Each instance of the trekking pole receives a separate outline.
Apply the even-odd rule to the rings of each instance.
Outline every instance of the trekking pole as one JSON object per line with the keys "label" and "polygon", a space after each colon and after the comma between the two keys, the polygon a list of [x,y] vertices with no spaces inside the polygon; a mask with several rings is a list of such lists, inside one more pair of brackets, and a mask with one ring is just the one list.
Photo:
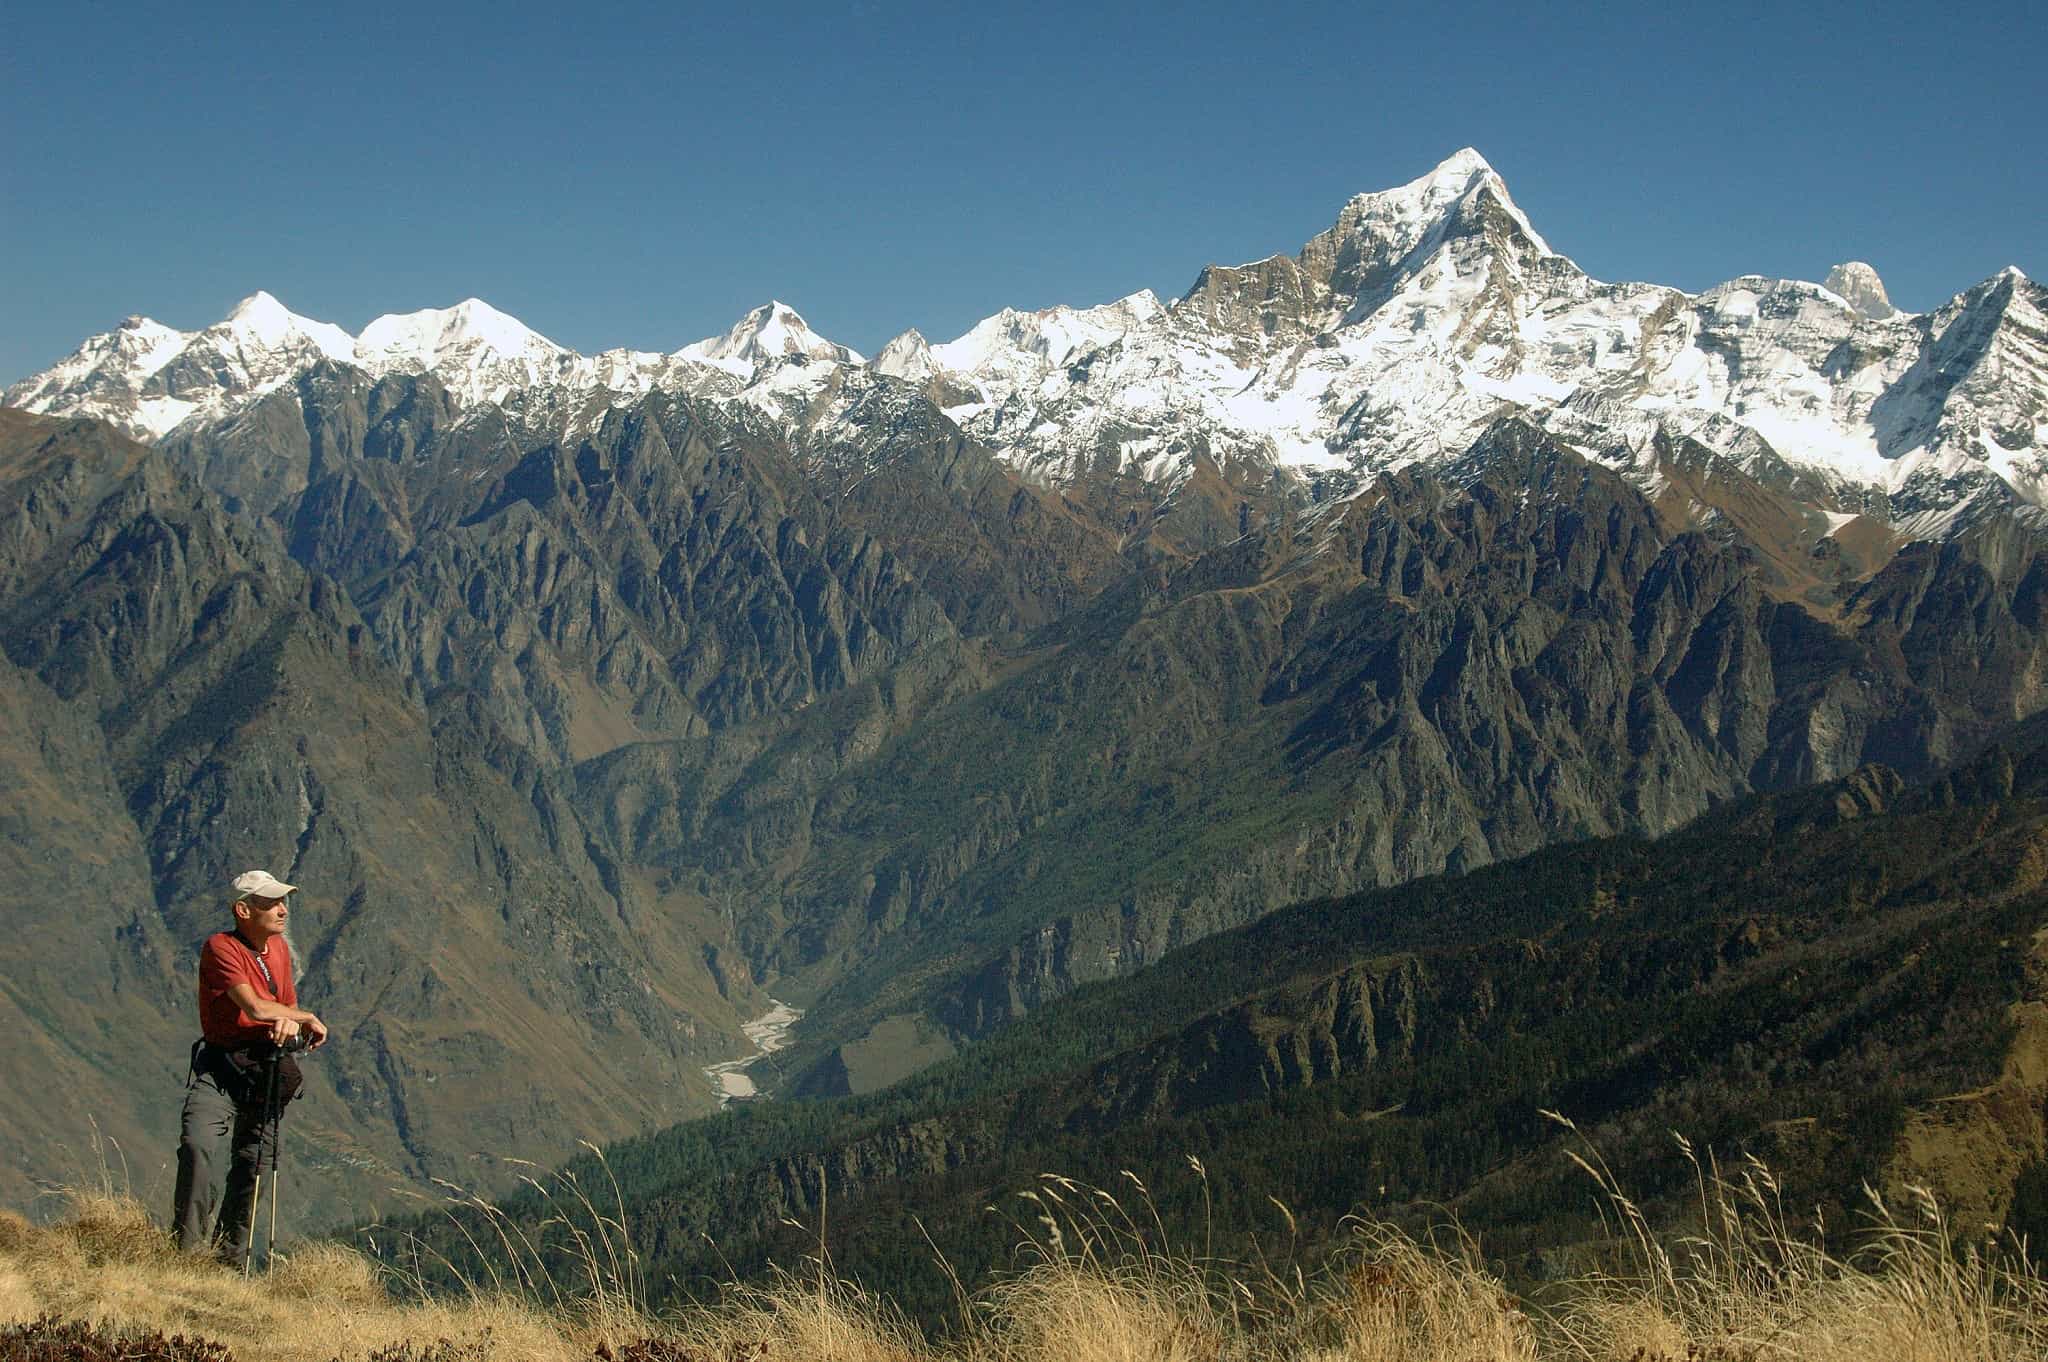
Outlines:
{"label": "trekking pole", "polygon": [[244,1260],[242,1266],[242,1275],[247,1278],[251,1273],[251,1265],[253,1254],[255,1226],[261,1199],[261,1184],[262,1178],[260,1153],[254,1182],[252,1186],[249,1216],[245,1228]]}
{"label": "trekking pole", "polygon": [[275,1161],[281,1055],[281,1049],[270,1056],[267,1066],[266,1090],[259,1132],[255,1177],[252,1190],[249,1216],[245,1226],[244,1277],[251,1275],[254,1246],[259,1218],[266,1154],[270,1164],[272,1180],[270,1216],[271,1233],[266,1245],[266,1274],[269,1270],[274,1249],[277,1206],[276,1165]]}
{"label": "trekking pole", "polygon": [[274,1269],[278,1209],[281,1200],[280,1189],[281,1120],[282,1108],[278,1098],[279,1084],[278,1069],[279,1061],[273,1061],[270,1102],[270,1170],[271,1192],[268,1235],[266,1241],[266,1275]]}

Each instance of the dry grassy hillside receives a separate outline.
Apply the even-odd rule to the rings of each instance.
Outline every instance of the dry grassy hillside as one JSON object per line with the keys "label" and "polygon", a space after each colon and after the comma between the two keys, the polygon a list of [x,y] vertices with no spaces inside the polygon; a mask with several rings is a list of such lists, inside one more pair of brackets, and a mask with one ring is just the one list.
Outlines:
{"label": "dry grassy hillside", "polygon": [[510,1237],[492,1277],[459,1298],[433,1298],[340,1245],[307,1242],[255,1277],[181,1259],[136,1201],[106,1194],[73,1194],[67,1216],[43,1227],[0,1212],[0,1362],[229,1362],[493,1362],[769,1362],[1659,1362],[2035,1362],[2048,1353],[2048,1285],[2020,1253],[1984,1252],[1963,1245],[1930,1201],[1907,1208],[1873,1207],[1867,1248],[1850,1263],[1832,1257],[1792,1230],[1768,1170],[1701,1168],[1697,1222],[1676,1233],[1653,1232],[1590,1151],[1584,1163],[1614,1228],[1611,1267],[1539,1299],[1515,1299],[1487,1269],[1475,1243],[1453,1231],[1424,1243],[1383,1224],[1353,1221],[1351,1249],[1330,1269],[1305,1277],[1282,1260],[1224,1264],[1170,1248],[1140,1184],[1113,1193],[1050,1175],[1015,1201],[1021,1244],[1016,1270],[973,1296],[962,1291],[954,1333],[927,1339],[893,1308],[814,1259],[765,1283],[731,1287],[722,1305],[651,1316],[626,1228],[581,1198],[562,1226],[583,1248],[565,1277]]}

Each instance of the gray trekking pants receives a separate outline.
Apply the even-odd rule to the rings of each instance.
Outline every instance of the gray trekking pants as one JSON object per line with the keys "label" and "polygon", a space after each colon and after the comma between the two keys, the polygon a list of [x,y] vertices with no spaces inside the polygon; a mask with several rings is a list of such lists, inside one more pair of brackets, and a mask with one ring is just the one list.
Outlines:
{"label": "gray trekking pants", "polygon": [[239,1106],[223,1091],[212,1076],[194,1071],[189,1077],[182,1114],[173,1219],[175,1241],[185,1253],[212,1253],[238,1266],[249,1244],[251,1201],[267,1135],[262,1102]]}

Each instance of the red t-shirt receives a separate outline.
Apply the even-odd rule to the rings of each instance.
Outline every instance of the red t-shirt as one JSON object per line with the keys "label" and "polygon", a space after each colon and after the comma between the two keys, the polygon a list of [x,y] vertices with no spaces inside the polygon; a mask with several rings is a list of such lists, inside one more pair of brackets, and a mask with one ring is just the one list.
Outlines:
{"label": "red t-shirt", "polygon": [[198,998],[203,1037],[211,1044],[232,1048],[269,1038],[270,1024],[249,1019],[227,993],[235,983],[248,983],[258,996],[296,1008],[297,998],[288,946],[282,935],[272,937],[264,949],[263,960],[276,984],[274,988],[250,947],[235,932],[219,932],[208,938],[201,952]]}

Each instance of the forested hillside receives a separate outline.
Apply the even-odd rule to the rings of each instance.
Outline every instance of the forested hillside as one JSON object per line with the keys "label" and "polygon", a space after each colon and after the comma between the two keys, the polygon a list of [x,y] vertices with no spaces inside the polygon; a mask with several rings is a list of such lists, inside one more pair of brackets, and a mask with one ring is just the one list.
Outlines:
{"label": "forested hillside", "polygon": [[[1570,1116],[1663,1223],[1682,1223],[1692,1178],[1672,1133],[1732,1163],[1753,1152],[1778,1171],[1787,1207],[1852,1236],[1863,1186],[1933,1185],[1966,1223],[2038,1231],[2048,1026],[2048,725],[2032,723],[1937,779],[1911,786],[1886,768],[1726,807],[1663,839],[1598,839],[1459,875],[1295,907],[1189,947],[1130,978],[1088,986],[891,1090],[860,1099],[759,1104],[608,1150],[651,1277],[680,1292],[817,1251],[821,1231],[836,1268],[937,1316],[951,1297],[934,1252],[971,1281],[1006,1259],[1031,1208],[1016,1197],[1050,1171],[1126,1195],[1136,1174],[1169,1224],[1246,1257],[1258,1236],[1299,1234],[1312,1255],[1352,1208],[1420,1225],[1454,1213],[1520,1278],[1570,1270],[1575,1245],[1601,1236],[1592,1186],[1561,1154],[1578,1143],[1544,1113]],[[409,1227],[461,1260],[451,1225],[430,1218]],[[544,1207],[516,1198],[506,1209],[531,1228]],[[589,1162],[574,1169],[587,1187],[606,1174]]]}

